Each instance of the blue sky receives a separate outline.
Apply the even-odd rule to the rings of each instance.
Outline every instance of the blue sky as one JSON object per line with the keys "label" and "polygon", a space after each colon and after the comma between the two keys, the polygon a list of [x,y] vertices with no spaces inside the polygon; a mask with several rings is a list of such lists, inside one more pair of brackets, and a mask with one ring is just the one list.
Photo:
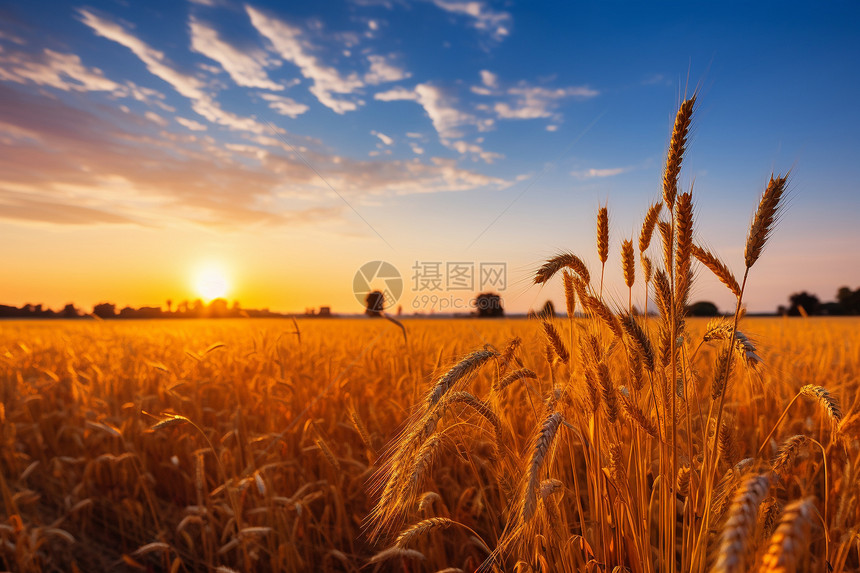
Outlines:
{"label": "blue sky", "polygon": [[[134,306],[191,297],[194,268],[219,265],[242,303],[290,311],[329,303],[344,313],[361,310],[351,293],[353,272],[366,260],[391,260],[408,281],[415,261],[507,263],[506,307],[519,312],[560,297],[558,286],[528,288],[529,272],[560,248],[575,251],[596,268],[594,221],[598,205],[609,204],[613,249],[606,274],[611,284],[621,285],[617,250],[621,240],[635,234],[648,204],[658,199],[662,165],[675,110],[683,95],[697,91],[699,101],[680,184],[695,189],[697,237],[740,272],[746,225],[771,172],[791,171],[791,204],[751,280],[748,300],[751,310],[771,310],[802,288],[830,300],[839,286],[860,287],[860,256],[858,252],[860,99],[860,8],[849,2],[791,3],[462,2],[453,0],[279,3],[197,0],[190,2],[26,2],[0,7],[0,227],[14,278],[0,290],[1,303],[93,304],[105,299]],[[728,308],[731,296],[702,272],[695,296]],[[408,311],[414,291],[400,301]]]}

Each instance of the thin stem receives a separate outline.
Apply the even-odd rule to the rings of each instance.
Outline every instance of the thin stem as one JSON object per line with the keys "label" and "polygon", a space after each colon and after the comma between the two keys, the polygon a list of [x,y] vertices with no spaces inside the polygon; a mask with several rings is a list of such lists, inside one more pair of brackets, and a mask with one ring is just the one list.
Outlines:
{"label": "thin stem", "polygon": [[[720,396],[711,454],[705,462],[706,471],[704,476],[705,488],[705,508],[702,518],[697,546],[697,552],[703,548],[702,543],[708,530],[709,524],[714,473],[717,468],[719,433],[725,399],[728,390],[732,359],[731,354],[726,363],[723,380],[724,386]],[[734,344],[744,292],[750,267],[746,267],[740,291],[740,295],[737,300],[732,329],[728,341],[730,352]],[[698,561],[704,564],[705,559]]]}
{"label": "thin stem", "polygon": [[756,457],[759,457],[762,453],[764,449],[769,442],[776,430],[787,414],[790,408],[797,400],[801,395],[799,392],[789,403],[784,410],[774,425],[771,431],[762,443],[762,444],[756,454]]}

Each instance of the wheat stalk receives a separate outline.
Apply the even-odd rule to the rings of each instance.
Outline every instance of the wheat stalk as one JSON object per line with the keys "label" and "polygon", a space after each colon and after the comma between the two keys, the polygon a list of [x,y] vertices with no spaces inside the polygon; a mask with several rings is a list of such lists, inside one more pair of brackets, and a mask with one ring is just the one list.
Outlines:
{"label": "wheat stalk", "polygon": [[571,269],[586,283],[590,283],[590,275],[586,266],[579,257],[571,253],[561,253],[546,261],[538,270],[535,274],[534,281],[535,284],[543,284],[550,280],[556,273],[565,268]]}
{"label": "wheat stalk", "polygon": [[649,247],[658,218],[663,205],[659,201],[650,207],[646,213],[639,236],[639,247],[640,253],[644,253]]}
{"label": "wheat stalk", "polygon": [[632,240],[624,240],[622,243],[622,266],[625,283],[628,288],[632,288],[635,282],[635,265],[633,245]]}
{"label": "wheat stalk", "polygon": [[644,330],[635,317],[629,314],[622,314],[620,319],[621,325],[628,337],[633,343],[637,356],[641,358],[645,366],[649,372],[653,372],[655,367],[654,358],[654,352],[650,340]]}
{"label": "wheat stalk", "polygon": [[779,450],[777,455],[772,462],[772,466],[774,473],[782,479],[793,465],[796,457],[802,448],[806,446],[809,442],[809,438],[804,435],[794,435],[785,440]]}
{"label": "wheat stalk", "polygon": [[414,524],[406,529],[400,532],[394,543],[394,547],[404,548],[411,542],[417,538],[426,534],[434,530],[447,528],[456,523],[452,520],[444,517],[434,517],[426,519]]}
{"label": "wheat stalk", "polygon": [[551,322],[544,320],[542,324],[544,331],[551,346],[555,353],[563,363],[567,364],[569,362],[570,356],[568,351],[560,335],[555,327]]}
{"label": "wheat stalk", "polygon": [[659,434],[655,425],[630,397],[622,386],[618,391],[619,400],[621,404],[621,408],[627,418],[636,423],[639,428],[652,438],[659,439]]}
{"label": "wheat stalk", "polygon": [[493,391],[500,392],[506,388],[511,384],[519,380],[532,379],[537,379],[537,376],[531,369],[523,368],[510,373],[507,375],[493,386]]}
{"label": "wheat stalk", "polygon": [[[693,243],[693,215],[692,192],[685,192],[678,197],[675,212],[675,241],[676,245],[675,260],[675,267],[676,299],[681,300],[686,299],[691,281],[690,276],[690,267]],[[683,316],[684,308],[679,306],[679,316]]]}
{"label": "wheat stalk", "polygon": [[754,475],[747,479],[738,490],[733,499],[728,518],[723,528],[717,559],[712,570],[715,573],[739,573],[746,570],[745,563],[756,523],[759,505],[766,495],[770,487],[770,478],[765,475]]}
{"label": "wheat stalk", "polygon": [[545,418],[535,438],[531,449],[532,453],[528,467],[525,482],[525,490],[522,496],[520,514],[523,524],[530,520],[536,510],[540,471],[549,454],[551,446],[562,420],[561,412],[553,412]]}
{"label": "wheat stalk", "polygon": [[791,573],[797,571],[798,565],[798,558],[808,540],[812,516],[815,511],[813,498],[809,497],[790,502],[783,511],[778,527],[771,537],[759,571],[763,573]]}
{"label": "wheat stalk", "polygon": [[726,264],[710,251],[697,245],[692,245],[692,253],[695,258],[707,268],[738,298],[741,296],[740,287],[732,272],[728,268]]}
{"label": "wheat stalk", "polygon": [[597,245],[598,257],[602,264],[605,264],[608,258],[609,248],[609,231],[608,208],[604,206],[599,208],[597,219]]}
{"label": "wheat stalk", "polygon": [[600,385],[605,411],[608,419],[610,423],[614,423],[617,418],[618,409],[615,388],[612,382],[608,367],[602,362],[597,365],[597,377]]}
{"label": "wheat stalk", "polygon": [[663,180],[663,199],[669,210],[674,207],[677,190],[677,181],[681,166],[691,119],[696,99],[695,95],[682,103],[677,113],[671,138]]}
{"label": "wheat stalk", "polygon": [[476,371],[491,358],[498,356],[498,353],[492,350],[485,349],[472,352],[465,357],[458,363],[441,376],[429,394],[427,400],[427,407],[429,408],[437,404],[447,391],[460,380],[468,377]]}
{"label": "wheat stalk", "polygon": [[574,285],[573,276],[567,269],[563,273],[563,279],[565,296],[566,310],[568,318],[573,319],[575,314],[576,294]]}
{"label": "wheat stalk", "polygon": [[772,175],[762,196],[751,225],[745,247],[745,262],[747,269],[751,268],[759,258],[769,236],[778,218],[782,205],[781,200],[784,194],[787,181],[787,177],[779,176],[775,179]]}
{"label": "wheat stalk", "polygon": [[803,386],[800,390],[800,395],[818,402],[833,425],[837,428],[842,418],[842,413],[837,400],[825,387],[811,384]]}

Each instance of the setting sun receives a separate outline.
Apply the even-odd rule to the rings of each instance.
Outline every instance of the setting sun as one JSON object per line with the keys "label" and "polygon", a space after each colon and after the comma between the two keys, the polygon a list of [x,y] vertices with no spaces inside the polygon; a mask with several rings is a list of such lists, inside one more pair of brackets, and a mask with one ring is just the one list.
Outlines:
{"label": "setting sun", "polygon": [[207,303],[217,298],[222,298],[226,296],[229,289],[229,285],[223,269],[216,266],[208,266],[198,269],[194,277],[194,288],[197,294]]}

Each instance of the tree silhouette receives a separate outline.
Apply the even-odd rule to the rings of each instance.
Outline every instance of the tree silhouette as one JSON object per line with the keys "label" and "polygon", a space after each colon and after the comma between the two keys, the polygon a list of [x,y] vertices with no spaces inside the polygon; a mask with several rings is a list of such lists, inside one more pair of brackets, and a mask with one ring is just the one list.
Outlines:
{"label": "tree silhouette", "polygon": [[837,293],[837,300],[841,309],[842,313],[854,315],[860,314],[860,288],[853,291],[847,287],[841,287]]}
{"label": "tree silhouette", "polygon": [[[803,292],[792,294],[789,298],[791,304],[788,313],[791,316],[798,316],[802,314],[809,315],[815,314],[820,304],[818,297],[803,291]],[[800,310],[802,307],[803,311]]]}
{"label": "tree silhouette", "polygon": [[481,293],[476,297],[475,302],[478,317],[484,318],[493,317],[500,317],[504,316],[504,310],[502,306],[500,295],[493,293]]}
{"label": "tree silhouette", "polygon": [[[78,318],[79,316],[78,310],[76,308],[73,303],[67,303],[61,313],[62,318]],[[37,305],[40,307],[42,305]]]}
{"label": "tree silhouette", "polygon": [[707,317],[719,316],[719,311],[716,305],[709,301],[698,301],[688,306],[687,310],[688,316]]}
{"label": "tree silhouette", "polygon": [[377,317],[381,316],[384,309],[385,301],[383,293],[377,290],[369,292],[365,300],[366,309],[365,314],[372,317]]}
{"label": "tree silhouette", "polygon": [[98,317],[103,319],[116,317],[116,308],[115,304],[111,303],[101,303],[94,306],[92,314]]}

